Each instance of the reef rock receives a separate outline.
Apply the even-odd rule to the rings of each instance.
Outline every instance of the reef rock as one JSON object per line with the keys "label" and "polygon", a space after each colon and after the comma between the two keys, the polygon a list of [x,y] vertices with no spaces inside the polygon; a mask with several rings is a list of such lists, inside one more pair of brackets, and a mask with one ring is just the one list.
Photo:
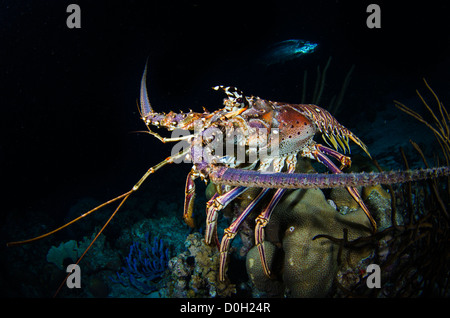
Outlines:
{"label": "reef rock", "polygon": [[[375,185],[373,186],[364,187],[362,193],[362,197],[370,211],[376,221],[378,226],[378,230],[381,231],[391,226],[392,226],[392,216],[391,197],[389,193],[380,185]],[[403,224],[403,219],[401,214],[397,213],[396,216],[396,220],[395,220],[397,224]]]}
{"label": "reef rock", "polygon": [[334,203],[336,206],[339,213],[344,214],[357,210],[359,208],[359,204],[356,201],[350,194],[346,188],[333,188],[330,193],[330,198]]}
{"label": "reef rock", "polygon": [[361,208],[343,215],[337,212],[327,201],[322,191],[318,189],[299,189],[286,193],[275,209],[265,232],[265,243],[267,258],[272,271],[278,278],[271,280],[265,277],[256,247],[249,251],[247,258],[247,268],[249,276],[255,286],[269,295],[276,293],[280,296],[301,297],[324,297],[332,291],[333,281],[340,266],[351,266],[371,253],[366,250],[349,250],[344,247],[338,261],[339,245],[326,238],[314,238],[318,235],[326,235],[339,239],[343,238],[344,229],[348,230],[348,241],[354,240],[359,237],[370,235],[370,223]]}
{"label": "reef rock", "polygon": [[[283,295],[285,289],[285,285],[283,281],[279,279],[274,280],[267,277],[264,272],[262,268],[261,260],[259,254],[258,249],[255,247],[248,252],[246,262],[247,272],[251,281],[259,291],[262,291],[266,294],[262,296],[273,297]],[[268,241],[263,242],[266,253],[268,265],[273,270],[276,266],[274,261],[281,259],[276,256],[276,251],[280,252],[281,250],[277,248],[274,244]]]}
{"label": "reef rock", "polygon": [[75,240],[71,240],[66,242],[61,242],[58,247],[52,246],[48,252],[47,257],[47,261],[56,265],[59,269],[64,270],[63,264],[65,259],[69,259],[73,262],[76,262],[78,258],[81,254],[80,254],[77,242]]}
{"label": "reef rock", "polygon": [[199,233],[193,233],[188,236],[185,242],[185,246],[188,251],[180,253],[169,261],[169,268],[172,278],[169,286],[171,297],[227,297],[236,292],[235,286],[226,279],[223,283],[219,279],[218,272],[220,255],[218,249],[214,246],[208,246],[205,242],[203,236]]}

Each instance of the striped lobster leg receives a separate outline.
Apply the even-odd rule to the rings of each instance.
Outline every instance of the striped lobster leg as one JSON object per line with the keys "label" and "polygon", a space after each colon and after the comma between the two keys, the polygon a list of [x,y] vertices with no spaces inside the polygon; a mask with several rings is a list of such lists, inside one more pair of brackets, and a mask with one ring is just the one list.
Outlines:
{"label": "striped lobster leg", "polygon": [[[286,191],[286,189],[277,189],[277,190],[271,200],[267,206],[263,211],[256,219],[255,234],[255,244],[257,247],[263,268],[264,272],[267,277],[271,277],[271,272],[268,266],[266,256],[264,244],[264,228],[268,223],[271,215],[275,207],[278,203]],[[287,173],[293,173],[295,170],[297,161],[296,154],[287,157],[286,160],[288,167]]]}
{"label": "striped lobster leg", "polygon": [[195,189],[195,178],[193,173],[192,171],[188,173],[188,175],[186,179],[185,192],[185,196],[184,207],[183,218],[185,222],[189,227],[194,228],[195,224],[193,217],[194,203],[196,194]]}
{"label": "striped lobster leg", "polygon": [[[327,167],[332,173],[337,174],[342,174],[343,172],[328,158],[326,154],[330,155],[341,161],[341,164],[343,164],[343,155],[329,148],[322,145],[314,144],[304,150],[304,154],[308,156],[313,158]],[[369,210],[363,201],[356,188],[350,186],[346,186],[346,188],[350,194],[360,206],[368,218],[372,226],[373,233],[377,233],[377,226],[376,222],[371,215]],[[350,166],[350,160],[348,157],[349,164]],[[307,152],[311,152],[308,154]]]}
{"label": "striped lobster leg", "polygon": [[224,208],[232,201],[237,197],[246,191],[249,187],[238,186],[229,191],[224,194],[220,195],[217,193],[207,202],[206,231],[205,236],[205,240],[207,244],[211,244],[213,237],[218,245],[219,245],[217,234],[217,224],[218,212]]}
{"label": "striped lobster leg", "polygon": [[229,252],[229,248],[232,241],[236,235],[240,226],[242,223],[254,208],[267,193],[271,189],[267,188],[261,191],[258,195],[246,208],[239,216],[236,220],[234,220],[230,226],[224,230],[224,235],[221,242],[220,247],[220,256],[219,279],[224,282],[226,270],[227,258]]}

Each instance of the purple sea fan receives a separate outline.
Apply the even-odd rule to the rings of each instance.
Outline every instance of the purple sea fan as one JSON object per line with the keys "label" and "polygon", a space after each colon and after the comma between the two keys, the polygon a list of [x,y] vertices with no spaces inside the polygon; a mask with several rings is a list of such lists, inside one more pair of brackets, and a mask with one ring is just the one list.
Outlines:
{"label": "purple sea fan", "polygon": [[157,281],[159,280],[167,268],[170,257],[170,253],[169,248],[164,248],[163,240],[156,237],[154,238],[153,243],[150,243],[148,231],[145,235],[145,242],[136,241],[130,246],[130,250],[128,256],[124,260],[125,265],[120,272],[116,272],[116,277],[110,277],[113,282],[119,283],[126,287],[132,286],[144,294],[148,294],[158,289]]}

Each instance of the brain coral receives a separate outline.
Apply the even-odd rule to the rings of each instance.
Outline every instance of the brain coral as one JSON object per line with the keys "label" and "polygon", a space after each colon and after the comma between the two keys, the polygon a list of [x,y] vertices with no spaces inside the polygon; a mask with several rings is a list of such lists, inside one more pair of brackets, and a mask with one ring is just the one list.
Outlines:
{"label": "brain coral", "polygon": [[[258,253],[255,247],[247,253],[247,270],[250,278],[258,289],[267,292],[269,296],[281,291],[285,294],[292,297],[323,297],[330,293],[335,275],[339,267],[345,265],[350,266],[369,254],[369,251],[351,251],[344,249],[341,257],[342,263],[338,265],[338,245],[325,238],[312,240],[316,235],[324,234],[339,238],[343,237],[344,228],[348,230],[348,240],[370,235],[370,223],[362,210],[358,209],[345,215],[339,214],[326,200],[322,190],[316,189],[298,190],[287,192],[274,211],[265,232],[266,247],[267,257],[274,273],[278,275],[277,279],[270,280],[264,276]],[[284,286],[284,290],[280,286]]]}

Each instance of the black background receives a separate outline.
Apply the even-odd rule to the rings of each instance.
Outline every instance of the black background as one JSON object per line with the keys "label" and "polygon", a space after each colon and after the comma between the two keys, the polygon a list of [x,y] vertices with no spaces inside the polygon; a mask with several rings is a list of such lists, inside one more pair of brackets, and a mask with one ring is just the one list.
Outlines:
{"label": "black background", "polygon": [[[414,95],[424,76],[434,84],[434,88],[447,92],[449,85],[449,31],[447,15],[450,9],[447,3],[399,1],[378,1],[382,15],[381,29],[367,29],[366,24],[368,1],[257,1],[75,1],[81,8],[81,29],[70,29],[66,27],[67,6],[74,1],[0,1],[0,153],[2,189],[2,216],[13,213],[19,215],[25,211],[35,214],[44,213],[59,217],[80,197],[88,195],[103,201],[129,190],[146,170],[169,155],[171,146],[162,144],[152,137],[135,131],[145,130],[136,106],[141,76],[147,57],[149,61],[148,87],[151,101],[156,111],[201,110],[202,105],[211,110],[221,107],[222,96],[210,90],[211,86],[220,84],[237,86],[247,93],[273,100],[299,102],[303,69],[309,68],[313,72],[318,64],[324,65],[329,55],[333,57],[333,65],[341,80],[352,63],[357,66],[352,83],[352,101],[359,101],[347,104],[348,114],[338,119],[346,125],[352,127],[352,116],[371,108],[379,98],[393,93]],[[283,66],[268,68],[255,64],[256,57],[270,44],[292,38],[310,40],[320,44],[319,50],[292,69]],[[150,191],[155,191],[155,195],[176,196],[182,200],[185,173],[189,165],[167,167],[148,182]],[[27,219],[22,219],[22,227],[27,228]]]}

